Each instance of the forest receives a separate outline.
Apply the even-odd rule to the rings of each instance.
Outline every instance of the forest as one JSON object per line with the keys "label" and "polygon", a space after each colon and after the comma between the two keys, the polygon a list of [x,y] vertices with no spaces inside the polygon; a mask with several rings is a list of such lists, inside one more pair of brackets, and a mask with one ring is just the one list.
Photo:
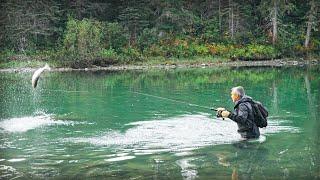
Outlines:
{"label": "forest", "polygon": [[166,0],[46,0],[0,0],[0,64],[13,64],[21,62],[50,62],[58,66],[72,67],[77,68],[95,66],[106,66],[112,64],[142,63],[154,60],[158,62],[166,62],[171,59],[205,59],[213,60],[217,59],[234,60],[247,60],[251,61],[290,58],[306,59],[320,57],[320,34],[319,30],[320,18],[320,0],[314,0]]}

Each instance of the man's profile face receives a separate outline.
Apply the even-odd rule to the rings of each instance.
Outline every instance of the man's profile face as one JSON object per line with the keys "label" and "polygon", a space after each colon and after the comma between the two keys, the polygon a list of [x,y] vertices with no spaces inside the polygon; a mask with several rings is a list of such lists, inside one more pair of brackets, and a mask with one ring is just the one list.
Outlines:
{"label": "man's profile face", "polygon": [[231,94],[231,98],[233,102],[237,102],[235,101],[239,100],[239,95],[236,93],[232,91]]}

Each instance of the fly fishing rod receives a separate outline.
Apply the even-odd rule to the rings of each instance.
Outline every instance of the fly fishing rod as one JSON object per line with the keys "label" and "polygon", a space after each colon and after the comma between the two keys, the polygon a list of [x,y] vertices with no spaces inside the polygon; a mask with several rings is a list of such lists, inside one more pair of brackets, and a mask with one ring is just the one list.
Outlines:
{"label": "fly fishing rod", "polygon": [[134,93],[142,95],[151,97],[161,99],[170,101],[179,103],[184,104],[191,106],[193,106],[203,108],[208,110],[209,108],[209,110],[218,111],[217,109],[212,107],[199,105],[197,104],[191,103],[184,101],[172,99],[164,97],[153,95],[145,93],[138,92],[136,91],[131,91]]}

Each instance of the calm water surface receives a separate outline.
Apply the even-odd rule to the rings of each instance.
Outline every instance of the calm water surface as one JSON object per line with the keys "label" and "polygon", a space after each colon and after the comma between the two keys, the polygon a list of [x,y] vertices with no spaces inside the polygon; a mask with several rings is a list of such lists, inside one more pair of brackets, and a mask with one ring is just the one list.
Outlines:
{"label": "calm water surface", "polygon": [[[11,179],[15,178],[26,179],[63,179],[67,178],[78,179],[96,178],[115,179],[275,179],[320,179],[319,103],[320,67],[302,68],[236,68],[160,70],[109,72],[47,72],[41,77],[37,89],[31,89],[31,73],[0,73],[0,179]],[[236,124],[230,120],[217,119],[206,107],[226,107],[232,110],[232,103],[229,96],[230,88],[237,85],[244,86],[248,95],[264,103],[270,112],[269,127],[261,129],[262,137],[252,142],[243,142],[237,132]]]}

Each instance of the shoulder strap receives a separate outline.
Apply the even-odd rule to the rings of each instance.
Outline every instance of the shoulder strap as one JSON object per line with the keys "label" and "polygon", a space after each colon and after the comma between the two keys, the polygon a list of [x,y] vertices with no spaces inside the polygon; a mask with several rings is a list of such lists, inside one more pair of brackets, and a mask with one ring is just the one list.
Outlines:
{"label": "shoulder strap", "polygon": [[[250,109],[245,103],[245,102],[249,102],[251,104],[252,107],[252,104],[250,102],[251,101],[245,101],[243,102],[242,102],[236,105],[235,108],[239,106],[240,104],[244,104],[244,106],[245,106],[249,109]],[[252,126],[255,125],[256,125],[252,120],[248,119],[248,123],[249,121]],[[254,117],[253,116],[253,118],[254,118]]]}

